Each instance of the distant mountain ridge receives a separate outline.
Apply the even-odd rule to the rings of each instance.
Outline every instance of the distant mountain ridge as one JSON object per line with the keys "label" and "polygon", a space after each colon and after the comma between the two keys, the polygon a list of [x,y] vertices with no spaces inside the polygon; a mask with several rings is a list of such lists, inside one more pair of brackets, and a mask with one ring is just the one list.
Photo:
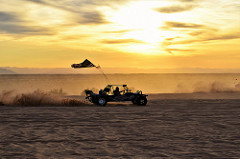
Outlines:
{"label": "distant mountain ridge", "polygon": [[[171,69],[165,68],[167,69],[161,68],[163,69],[155,68],[144,69],[142,68],[116,68],[102,67],[103,71],[108,74],[116,74],[114,73],[120,74],[139,73],[239,73],[240,69],[218,69],[198,68],[176,68]],[[0,74],[97,74],[101,73],[100,71],[95,68],[75,69],[68,67],[70,68],[34,68],[14,67],[0,67]]]}
{"label": "distant mountain ridge", "polygon": [[0,68],[0,74],[16,74],[16,72],[6,69],[2,68]]}

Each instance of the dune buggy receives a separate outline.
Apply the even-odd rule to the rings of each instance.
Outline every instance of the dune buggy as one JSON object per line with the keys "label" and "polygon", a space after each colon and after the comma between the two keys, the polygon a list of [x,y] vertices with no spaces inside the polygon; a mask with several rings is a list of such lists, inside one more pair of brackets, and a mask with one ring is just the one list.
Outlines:
{"label": "dune buggy", "polygon": [[143,106],[147,104],[147,98],[145,98],[149,95],[143,94],[142,95],[142,91],[138,91],[134,93],[124,84],[125,85],[108,85],[103,89],[100,90],[98,94],[93,93],[93,91],[91,90],[85,90],[86,95],[86,99],[87,99],[91,102],[97,105],[104,106],[109,102],[115,102],[128,101],[132,101],[132,103],[141,106]]}

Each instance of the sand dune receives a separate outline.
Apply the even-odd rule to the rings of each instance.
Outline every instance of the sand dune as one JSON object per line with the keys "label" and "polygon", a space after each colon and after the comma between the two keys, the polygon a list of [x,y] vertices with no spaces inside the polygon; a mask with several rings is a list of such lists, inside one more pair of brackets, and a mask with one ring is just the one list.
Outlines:
{"label": "sand dune", "polygon": [[[198,93],[196,94],[155,94],[149,95],[149,101],[148,106],[144,107],[135,106],[129,103],[114,103],[110,104],[105,107],[98,107],[93,105],[73,107],[69,106],[64,106],[60,107],[56,106],[35,107],[5,106],[0,106],[0,154],[2,158],[89,158],[115,158],[119,157],[126,158],[227,158],[240,158],[239,146],[240,122],[240,99],[238,93],[230,94],[204,94]],[[71,98],[79,98],[76,96],[71,96]]]}

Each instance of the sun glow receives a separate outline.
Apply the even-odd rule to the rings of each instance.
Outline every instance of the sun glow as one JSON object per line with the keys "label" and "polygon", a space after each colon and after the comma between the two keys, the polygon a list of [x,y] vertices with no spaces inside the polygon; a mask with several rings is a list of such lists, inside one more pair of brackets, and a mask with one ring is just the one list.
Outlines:
{"label": "sun glow", "polygon": [[159,53],[160,48],[160,42],[164,41],[165,36],[161,30],[160,31],[160,26],[162,26],[164,21],[163,22],[164,17],[161,16],[164,16],[158,13],[153,9],[155,8],[162,5],[166,5],[166,2],[150,1],[152,2],[146,1],[142,1],[138,2],[133,2],[117,10],[110,13],[111,16],[107,16],[107,19],[112,22],[121,30],[130,30],[124,34],[123,34],[121,38],[128,39],[135,39],[141,41],[142,41],[142,43],[132,44],[121,46],[120,50],[135,52],[142,53],[146,54]]}
{"label": "sun glow", "polygon": [[122,26],[126,27],[129,29],[148,29],[157,28],[161,22],[162,21],[156,21],[156,19],[159,19],[157,13],[156,15],[155,11],[151,10],[152,6],[147,3],[148,4],[146,7],[145,3],[141,2],[138,3],[134,3],[119,9],[112,18],[111,20],[115,23]]}

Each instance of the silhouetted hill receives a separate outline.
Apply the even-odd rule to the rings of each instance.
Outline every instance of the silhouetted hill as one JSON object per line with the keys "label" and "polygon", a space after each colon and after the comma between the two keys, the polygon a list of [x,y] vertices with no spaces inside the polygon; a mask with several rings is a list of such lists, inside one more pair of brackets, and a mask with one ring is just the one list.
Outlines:
{"label": "silhouetted hill", "polygon": [[16,72],[6,69],[0,68],[0,74],[16,74]]}

